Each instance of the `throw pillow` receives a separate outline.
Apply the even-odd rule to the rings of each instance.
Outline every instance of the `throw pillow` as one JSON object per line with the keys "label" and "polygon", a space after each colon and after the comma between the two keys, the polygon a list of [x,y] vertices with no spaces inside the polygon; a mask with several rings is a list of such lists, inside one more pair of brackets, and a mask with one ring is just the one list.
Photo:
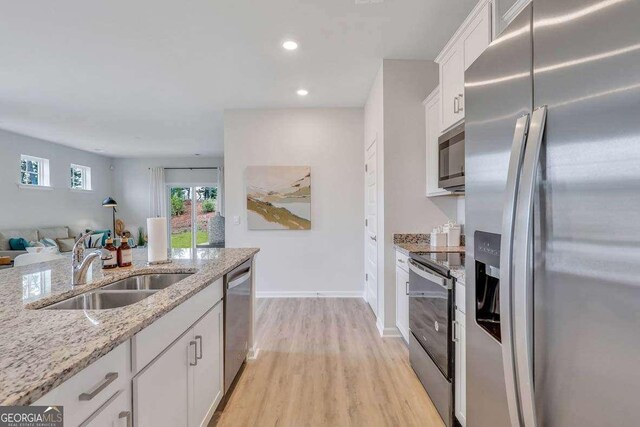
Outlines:
{"label": "throw pillow", "polygon": [[44,238],[40,240],[40,244],[41,243],[46,247],[56,247],[58,246],[54,239],[48,238]]}
{"label": "throw pillow", "polygon": [[[93,230],[92,232],[92,236],[95,235],[101,234],[103,235],[102,239],[101,246],[105,246],[106,245],[106,241],[108,237],[111,233],[111,230]],[[90,230],[86,230],[87,232]],[[93,238],[92,241],[93,243]]]}
{"label": "throw pillow", "polygon": [[103,246],[103,239],[104,235],[102,234],[94,234],[90,236],[89,241],[89,247],[92,248],[102,248]]}
{"label": "throw pillow", "polygon": [[58,244],[60,252],[71,252],[75,243],[75,239],[73,238],[60,238],[55,240]]}
{"label": "throw pillow", "polygon": [[12,251],[13,250],[24,251],[29,245],[29,243],[23,238],[13,238],[9,240],[9,245]]}

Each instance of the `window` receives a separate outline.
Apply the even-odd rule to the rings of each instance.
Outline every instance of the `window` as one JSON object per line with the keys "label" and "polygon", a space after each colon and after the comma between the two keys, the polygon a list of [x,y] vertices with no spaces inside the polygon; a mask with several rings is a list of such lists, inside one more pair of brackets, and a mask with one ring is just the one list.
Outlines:
{"label": "window", "polygon": [[71,189],[91,191],[91,168],[86,166],[71,164],[70,171]]}
{"label": "window", "polygon": [[20,183],[23,185],[49,187],[49,160],[26,155],[21,155],[21,174]]}

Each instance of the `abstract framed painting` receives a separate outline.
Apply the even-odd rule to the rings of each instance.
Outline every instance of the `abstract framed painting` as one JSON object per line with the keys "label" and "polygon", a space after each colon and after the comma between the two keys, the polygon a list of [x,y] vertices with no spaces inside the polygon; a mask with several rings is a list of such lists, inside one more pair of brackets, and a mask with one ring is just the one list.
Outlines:
{"label": "abstract framed painting", "polygon": [[311,230],[311,174],[309,166],[248,166],[245,172],[247,212],[247,222],[249,230]]}

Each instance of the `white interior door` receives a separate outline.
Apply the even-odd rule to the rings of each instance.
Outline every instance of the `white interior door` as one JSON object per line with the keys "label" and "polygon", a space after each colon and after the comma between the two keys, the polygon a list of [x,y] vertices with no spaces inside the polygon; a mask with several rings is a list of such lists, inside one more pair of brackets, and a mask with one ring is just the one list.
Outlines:
{"label": "white interior door", "polygon": [[366,299],[376,316],[378,315],[377,256],[378,256],[377,235],[377,144],[375,139],[366,151],[365,176],[366,189],[365,200],[365,212],[366,216],[365,223],[365,275]]}

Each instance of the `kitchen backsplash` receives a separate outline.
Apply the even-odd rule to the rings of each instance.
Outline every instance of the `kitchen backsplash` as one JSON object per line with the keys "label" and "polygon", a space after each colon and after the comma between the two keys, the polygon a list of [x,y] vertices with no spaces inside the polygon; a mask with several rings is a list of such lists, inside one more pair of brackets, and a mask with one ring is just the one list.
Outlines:
{"label": "kitchen backsplash", "polygon": [[[415,234],[393,234],[393,243],[396,244],[430,244],[430,234],[413,233]],[[461,242],[461,246],[465,246],[465,236],[462,234],[460,238]]]}

